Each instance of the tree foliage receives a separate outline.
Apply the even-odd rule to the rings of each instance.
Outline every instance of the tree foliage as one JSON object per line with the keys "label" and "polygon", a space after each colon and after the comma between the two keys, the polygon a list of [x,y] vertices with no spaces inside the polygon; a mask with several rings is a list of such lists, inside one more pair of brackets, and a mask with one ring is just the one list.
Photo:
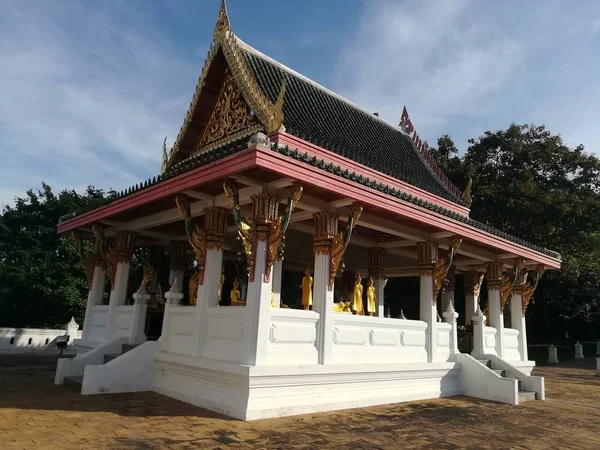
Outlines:
{"label": "tree foliage", "polygon": [[63,215],[96,202],[104,197],[105,192],[89,186],[83,196],[72,190],[65,190],[56,195],[47,184],[42,183],[41,190],[29,190],[24,198],[17,198],[14,206],[5,208],[0,217],[0,326],[23,327],[62,327],[73,316],[82,324],[87,296],[87,283],[74,244],[68,236],[58,236],[56,229],[59,218]]}
{"label": "tree foliage", "polygon": [[[488,131],[478,138],[469,140],[470,145],[465,154],[459,157],[453,142],[447,135],[438,139],[438,147],[432,150],[433,155],[452,181],[463,189],[469,176],[473,178],[471,217],[505,231],[561,253],[562,257],[562,270],[548,272],[542,279],[534,298],[540,307],[531,306],[536,314],[542,313],[549,327],[559,322],[573,319],[591,322],[600,320],[600,161],[596,157],[585,152],[582,145],[572,149],[565,145],[559,135],[553,135],[543,126],[513,124],[508,129],[494,132]],[[555,328],[567,327],[563,324]]]}

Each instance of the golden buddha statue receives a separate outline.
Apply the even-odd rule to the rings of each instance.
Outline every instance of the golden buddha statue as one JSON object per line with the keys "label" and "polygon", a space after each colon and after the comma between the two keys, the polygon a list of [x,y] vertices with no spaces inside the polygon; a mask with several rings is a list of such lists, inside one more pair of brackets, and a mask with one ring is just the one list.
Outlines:
{"label": "golden buddha statue", "polygon": [[189,289],[189,304],[192,305],[196,305],[197,301],[198,286],[199,278],[199,271],[197,270],[196,269],[190,278],[188,289]]}
{"label": "golden buddha statue", "polygon": [[222,296],[222,292],[225,279],[224,273],[225,269],[223,265],[222,267],[220,277],[220,284],[218,292],[218,302],[219,306],[221,304]]}
{"label": "golden buddha statue", "polygon": [[374,285],[373,277],[369,277],[368,285],[366,294],[367,298],[367,309],[369,316],[373,316],[376,310],[376,291]]}
{"label": "golden buddha statue", "polygon": [[302,292],[302,302],[301,300],[302,305],[305,310],[309,310],[312,305],[312,289],[313,279],[310,274],[310,267],[307,266],[305,270],[305,275],[303,278],[301,286]]}
{"label": "golden buddha statue", "polygon": [[233,286],[230,294],[231,306],[245,306],[245,302],[241,298],[241,292],[239,288],[240,287],[238,279],[236,277],[233,282]]}
{"label": "golden buddha statue", "polygon": [[363,287],[361,283],[362,279],[359,273],[357,273],[354,287],[353,296],[353,303],[352,308],[355,314],[364,315],[363,298]]}

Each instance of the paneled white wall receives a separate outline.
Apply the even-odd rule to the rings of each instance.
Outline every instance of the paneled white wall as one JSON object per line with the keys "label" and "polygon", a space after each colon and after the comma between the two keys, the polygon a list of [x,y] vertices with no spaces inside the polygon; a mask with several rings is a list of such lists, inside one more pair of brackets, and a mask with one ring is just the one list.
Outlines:
{"label": "paneled white wall", "polygon": [[196,349],[193,341],[194,336],[195,316],[196,306],[175,306],[170,306],[168,330],[169,334],[168,339],[163,339],[164,350],[168,352],[187,355],[191,354]]}
{"label": "paneled white wall", "polygon": [[268,365],[291,364],[318,364],[318,352],[316,346],[316,326],[319,319],[319,314],[315,312],[310,311],[280,308],[271,309],[270,319],[268,357]]}
{"label": "paneled white wall", "polygon": [[484,354],[490,354],[497,355],[496,348],[496,336],[497,330],[493,327],[489,327],[485,326],[484,329]]}
{"label": "paneled white wall", "polygon": [[359,361],[363,363],[379,363],[383,362],[396,363],[427,362],[427,355],[425,345],[427,323],[422,321],[406,320],[342,314],[335,314],[333,320],[333,359],[335,363],[355,363]]}
{"label": "paneled white wall", "polygon": [[133,305],[121,305],[116,307],[115,326],[115,336],[129,337],[131,330],[133,319]]}
{"label": "paneled white wall", "polygon": [[520,361],[521,357],[519,350],[519,342],[518,338],[519,334],[519,331],[515,329],[505,328],[504,331],[504,359],[507,361]]}
{"label": "paneled white wall", "polygon": [[437,323],[437,350],[435,362],[436,361],[440,362],[445,361],[449,361],[450,355],[450,338],[452,330],[452,326],[447,323]]}
{"label": "paneled white wall", "polygon": [[88,339],[92,341],[105,341],[107,337],[108,305],[97,305],[92,308],[92,315],[91,320],[92,324],[89,335]]}
{"label": "paneled white wall", "polygon": [[249,331],[244,329],[244,316],[246,307],[217,306],[207,308],[207,316],[206,333],[202,350],[202,356],[206,358],[239,363],[243,363],[247,350],[247,342]]}

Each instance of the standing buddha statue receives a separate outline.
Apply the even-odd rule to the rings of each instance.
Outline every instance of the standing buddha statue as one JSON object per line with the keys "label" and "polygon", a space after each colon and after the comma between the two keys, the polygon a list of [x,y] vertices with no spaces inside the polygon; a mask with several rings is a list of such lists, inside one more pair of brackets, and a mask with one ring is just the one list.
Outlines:
{"label": "standing buddha statue", "polygon": [[363,298],[363,287],[361,283],[361,278],[360,274],[357,274],[353,294],[353,307],[352,307],[354,314],[364,315]]}
{"label": "standing buddha statue", "polygon": [[373,277],[369,277],[368,285],[366,294],[367,298],[367,309],[369,316],[373,316],[375,312],[376,308],[376,291],[374,285]]}
{"label": "standing buddha statue", "polygon": [[303,278],[301,286],[302,292],[302,302],[301,300],[302,305],[305,310],[309,310],[312,305],[312,289],[313,279],[310,274],[310,267],[307,266],[305,270],[305,275]]}

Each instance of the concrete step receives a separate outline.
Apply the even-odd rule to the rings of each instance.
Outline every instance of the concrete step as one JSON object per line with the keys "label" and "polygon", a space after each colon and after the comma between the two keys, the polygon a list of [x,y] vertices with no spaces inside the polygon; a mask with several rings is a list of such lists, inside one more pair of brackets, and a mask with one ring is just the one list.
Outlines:
{"label": "concrete step", "polygon": [[519,404],[523,402],[536,400],[536,396],[535,392],[523,391],[519,391]]}
{"label": "concrete step", "polygon": [[502,377],[504,377],[506,376],[506,372],[505,370],[497,369],[492,369],[495,373]]}
{"label": "concrete step", "polygon": [[491,361],[489,360],[485,360],[481,359],[483,360],[478,360],[480,363],[489,368],[491,368]]}
{"label": "concrete step", "polygon": [[104,364],[105,364],[122,355],[120,354],[105,354],[104,357]]}
{"label": "concrete step", "polygon": [[122,347],[121,354],[123,354],[137,347],[138,345],[127,344],[123,344]]}
{"label": "concrete step", "polygon": [[83,380],[83,376],[72,376],[68,377],[64,377],[64,384],[71,387],[77,389],[79,392],[81,389]]}

